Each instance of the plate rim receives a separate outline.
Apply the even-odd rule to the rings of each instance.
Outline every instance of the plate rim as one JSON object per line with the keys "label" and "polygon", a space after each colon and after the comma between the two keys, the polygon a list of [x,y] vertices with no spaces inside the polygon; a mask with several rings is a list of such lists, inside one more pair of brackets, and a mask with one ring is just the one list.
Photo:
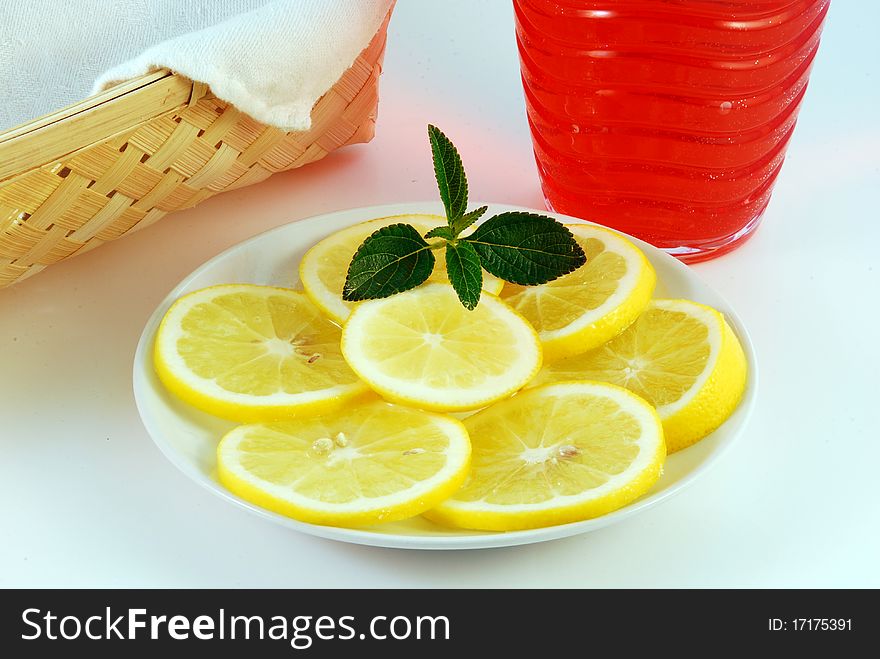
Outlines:
{"label": "plate rim", "polygon": [[[736,311],[727,300],[687,265],[662,250],[626,233],[606,227],[630,240],[646,253],[664,260],[685,275],[685,279],[695,279],[724,304],[723,313],[741,342],[749,367],[746,391],[735,413],[743,418],[728,439],[671,487],[635,501],[622,508],[597,518],[536,529],[502,532],[470,532],[466,535],[424,536],[373,532],[368,529],[324,526],[307,523],[269,511],[237,497],[183,459],[179,453],[150,426],[141,391],[143,385],[139,376],[146,353],[150,351],[158,324],[171,304],[192,281],[234,253],[273,234],[288,231],[291,226],[304,223],[319,224],[333,217],[356,214],[350,224],[389,215],[444,212],[441,202],[433,200],[354,207],[306,217],[268,229],[236,243],[204,262],[180,280],[161,300],[147,319],[139,337],[133,360],[132,382],[135,404],[143,427],[162,455],[187,477],[216,496],[263,518],[300,532],[327,539],[362,545],[399,549],[447,550],[484,549],[524,545],[579,535],[605,527],[652,508],[678,494],[715,465],[742,436],[756,405],[759,378],[758,364],[751,336]],[[600,224],[555,212],[504,203],[474,202],[475,206],[488,205],[491,212],[523,211],[540,213],[571,223]]]}

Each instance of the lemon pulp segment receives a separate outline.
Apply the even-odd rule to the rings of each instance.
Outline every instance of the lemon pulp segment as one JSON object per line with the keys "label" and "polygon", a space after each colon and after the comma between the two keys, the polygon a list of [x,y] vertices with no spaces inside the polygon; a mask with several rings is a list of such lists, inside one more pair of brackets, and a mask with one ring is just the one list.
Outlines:
{"label": "lemon pulp segment", "polygon": [[484,293],[476,310],[470,311],[462,306],[451,286],[444,284],[431,284],[383,299],[366,301],[357,307],[345,325],[342,338],[342,352],[354,371],[376,391],[391,401],[439,411],[457,411],[478,408],[507,396],[521,388],[536,374],[541,362],[540,346],[533,328],[522,318],[496,297]]}
{"label": "lemon pulp segment", "polygon": [[[438,215],[414,214],[379,218],[351,226],[332,234],[315,245],[307,252],[299,266],[299,274],[305,291],[328,316],[340,323],[344,322],[357,303],[342,300],[342,290],[352,258],[364,240],[381,227],[397,223],[411,224],[422,236],[434,227],[446,225],[446,219]],[[435,266],[427,281],[448,283],[444,253],[435,251]],[[505,282],[483,271],[482,290],[495,294],[500,292]]]}
{"label": "lemon pulp segment", "polygon": [[599,380],[626,387],[655,406],[664,425],[669,452],[673,452],[691,445],[713,431],[730,416],[742,397],[747,382],[747,364],[740,342],[721,313],[709,307],[686,300],[655,300],[627,330],[600,348],[545,367],[535,380],[535,384],[574,379]]}
{"label": "lemon pulp segment", "polygon": [[242,284],[232,284],[206,288],[182,297],[172,305],[160,324],[154,348],[154,362],[158,375],[166,387],[185,401],[212,414],[240,421],[273,419],[293,414],[318,413],[340,407],[347,401],[369,391],[344,361],[339,346],[341,329],[325,318],[304,294],[286,289]]}
{"label": "lemon pulp segment", "polygon": [[546,361],[550,362],[587,351],[603,343],[619,333],[635,320],[650,300],[656,281],[655,271],[642,252],[623,236],[605,228],[587,224],[566,225],[584,251],[587,261],[585,265],[569,274],[539,286],[521,286],[506,283],[500,296],[528,320],[537,330],[543,346]]}
{"label": "lemon pulp segment", "polygon": [[278,513],[316,524],[360,526],[410,517],[418,514],[450,495],[461,483],[467,472],[470,450],[467,433],[462,424],[451,418],[374,401],[330,415],[266,424],[240,426],[226,435],[218,446],[219,479],[229,489],[246,500]]}
{"label": "lemon pulp segment", "polygon": [[666,453],[661,424],[652,406],[625,389],[603,383],[562,382],[528,390],[463,420],[472,441],[472,471],[459,491],[427,514],[432,520],[460,527],[490,530],[516,530],[573,522],[605,514],[623,506],[645,493],[659,479]]}

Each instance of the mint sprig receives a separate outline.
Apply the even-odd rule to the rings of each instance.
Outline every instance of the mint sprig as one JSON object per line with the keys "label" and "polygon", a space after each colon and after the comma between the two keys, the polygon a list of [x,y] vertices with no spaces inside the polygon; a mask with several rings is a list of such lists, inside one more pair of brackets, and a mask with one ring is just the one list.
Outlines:
{"label": "mint sprig", "polygon": [[479,219],[488,209],[488,206],[483,206],[475,210],[464,214],[457,218],[449,221],[454,236],[457,236]]}
{"label": "mint sprig", "polygon": [[465,240],[459,240],[454,243],[448,243],[446,247],[446,258],[447,274],[454,287],[459,298],[465,308],[472,311],[479,302],[482,285],[482,274],[481,259],[475,247]]}
{"label": "mint sprig", "polygon": [[351,301],[382,298],[413,288],[424,282],[432,272],[435,262],[431,247],[411,225],[400,223],[383,227],[371,234],[356,252],[349,267],[344,288],[344,299]]}
{"label": "mint sprig", "polygon": [[440,194],[450,226],[452,222],[462,216],[466,211],[468,192],[467,182],[462,162],[457,150],[450,140],[435,126],[429,124],[428,129],[429,140],[431,147],[435,174]]}
{"label": "mint sprig", "polygon": [[521,285],[539,285],[573,271],[585,263],[585,255],[567,228],[552,218],[532,213],[513,211],[496,215],[478,227],[466,240],[473,245],[481,260],[483,268],[506,281]]}
{"label": "mint sprig", "polygon": [[[382,298],[416,287],[429,277],[435,264],[434,250],[445,249],[448,278],[463,305],[470,310],[475,309],[480,299],[483,269],[506,281],[521,285],[540,285],[571,272],[586,263],[586,256],[572,234],[564,225],[545,215],[518,211],[501,213],[487,220],[466,237],[461,235],[486,213],[486,206],[467,212],[468,184],[459,153],[450,140],[436,126],[428,125],[428,132],[436,178],[448,225],[429,230],[423,238],[413,226],[401,223],[384,227],[371,234],[361,245],[352,259],[343,289],[343,299],[349,301]],[[430,243],[425,239],[438,239]]]}

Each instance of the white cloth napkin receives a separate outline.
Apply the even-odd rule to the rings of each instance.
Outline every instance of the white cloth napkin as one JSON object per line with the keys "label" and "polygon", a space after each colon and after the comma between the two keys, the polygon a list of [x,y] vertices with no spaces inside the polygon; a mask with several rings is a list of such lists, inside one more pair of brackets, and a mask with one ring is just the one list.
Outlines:
{"label": "white cloth napkin", "polygon": [[109,85],[164,67],[209,85],[215,94],[262,122],[290,130],[304,130],[310,126],[310,111],[316,100],[328,90],[369,42],[393,4],[393,0],[64,0],[1,1],[3,19],[0,23],[0,130],[61,108]]}

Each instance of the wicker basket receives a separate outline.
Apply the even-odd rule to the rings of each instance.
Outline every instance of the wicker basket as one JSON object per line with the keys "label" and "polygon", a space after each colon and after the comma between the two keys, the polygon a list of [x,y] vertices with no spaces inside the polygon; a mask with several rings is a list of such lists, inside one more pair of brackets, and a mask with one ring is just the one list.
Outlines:
{"label": "wicker basket", "polygon": [[0,134],[0,289],[36,273],[47,266],[151,224],[169,212],[192,206],[215,194],[261,181],[270,175],[315,161],[342,145],[367,142],[373,137],[378,99],[378,83],[388,23],[387,17],[371,42],[336,83],[312,108],[312,128],[305,132],[286,132],[260,123],[212,95],[204,85],[162,70],[117,86],[63,110]]}

